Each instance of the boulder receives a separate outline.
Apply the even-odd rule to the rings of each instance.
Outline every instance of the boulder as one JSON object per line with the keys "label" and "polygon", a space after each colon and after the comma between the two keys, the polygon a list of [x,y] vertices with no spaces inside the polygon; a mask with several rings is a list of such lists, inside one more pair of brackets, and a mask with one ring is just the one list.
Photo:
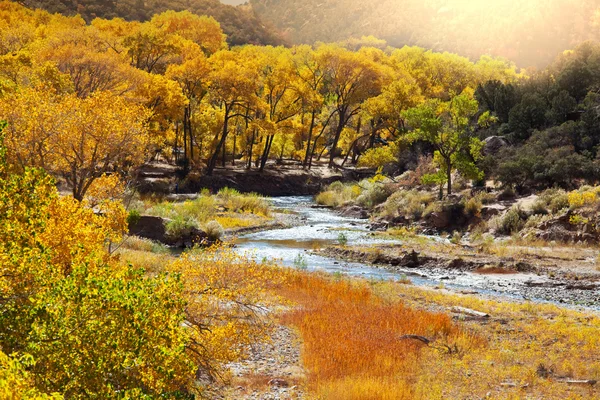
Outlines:
{"label": "boulder", "polygon": [[484,145],[483,150],[483,155],[494,155],[498,153],[501,149],[509,145],[508,141],[504,138],[500,136],[490,136],[483,141]]}
{"label": "boulder", "polygon": [[500,204],[493,204],[489,205],[486,205],[482,207],[481,212],[481,218],[485,220],[489,219],[493,217],[501,214],[507,210],[507,207]]}
{"label": "boulder", "polygon": [[141,216],[138,220],[129,224],[129,234],[162,243],[173,247],[182,248],[190,248],[197,244],[207,241],[208,235],[202,230],[195,228],[191,228],[184,234],[179,237],[170,237],[166,232],[166,226],[169,220],[160,217],[150,216]]}
{"label": "boulder", "polygon": [[136,221],[129,224],[129,231],[130,235],[134,235],[139,237],[156,241],[163,243],[166,243],[166,230],[163,218],[151,216],[142,216]]}
{"label": "boulder", "polygon": [[367,210],[359,206],[350,206],[345,208],[341,211],[341,215],[348,218],[363,219],[367,219],[369,218],[369,214]]}
{"label": "boulder", "polygon": [[433,227],[436,229],[441,230],[446,228],[450,226],[451,222],[451,217],[449,212],[445,211],[439,212],[433,212],[428,216],[427,221],[428,225]]}

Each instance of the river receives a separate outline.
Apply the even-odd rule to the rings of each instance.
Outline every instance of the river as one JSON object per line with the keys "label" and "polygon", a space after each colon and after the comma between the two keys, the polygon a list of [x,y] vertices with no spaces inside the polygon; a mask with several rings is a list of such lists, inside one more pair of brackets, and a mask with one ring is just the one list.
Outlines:
{"label": "river", "polygon": [[[342,261],[314,254],[314,250],[340,243],[340,233],[348,246],[358,245],[365,246],[377,244],[403,244],[399,239],[383,239],[372,234],[368,228],[368,221],[341,216],[332,210],[318,207],[310,196],[272,198],[273,206],[279,213],[295,214],[301,222],[296,226],[284,229],[273,229],[245,235],[238,238],[236,243],[238,251],[251,254],[258,259],[276,259],[281,265],[313,271],[320,271],[377,280],[391,280],[410,279],[413,285],[445,288],[460,292],[471,292],[489,296],[518,300],[526,299],[538,302],[560,303],[579,308],[600,309],[598,299],[582,301],[573,291],[563,291],[559,288],[549,288],[550,281],[547,276],[530,273],[523,273],[507,275],[484,275],[461,271],[450,271],[446,269],[388,269],[375,267],[366,263]],[[436,237],[431,240],[447,240]]]}

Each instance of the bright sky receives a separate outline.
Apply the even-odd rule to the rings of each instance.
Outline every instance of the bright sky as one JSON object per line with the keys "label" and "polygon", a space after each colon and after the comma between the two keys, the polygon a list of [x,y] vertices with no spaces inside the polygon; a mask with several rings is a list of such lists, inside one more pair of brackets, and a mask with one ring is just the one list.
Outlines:
{"label": "bright sky", "polygon": [[220,0],[222,3],[232,5],[237,5],[242,4],[246,2],[246,0]]}

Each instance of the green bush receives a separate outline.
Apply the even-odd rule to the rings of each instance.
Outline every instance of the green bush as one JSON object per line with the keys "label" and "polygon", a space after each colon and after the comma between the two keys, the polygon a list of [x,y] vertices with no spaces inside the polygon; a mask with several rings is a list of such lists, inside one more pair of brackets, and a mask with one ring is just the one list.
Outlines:
{"label": "green bush", "polygon": [[197,221],[194,219],[189,218],[185,218],[182,216],[178,216],[170,221],[166,224],[166,233],[170,238],[175,239],[180,239],[189,236],[193,230],[199,228]]}
{"label": "green bush", "polygon": [[527,220],[527,216],[521,209],[517,207],[513,207],[504,214],[500,219],[497,229],[498,233],[508,235],[518,232],[524,227]]}
{"label": "green bush", "polygon": [[384,202],[388,199],[391,194],[383,185],[377,184],[372,184],[370,188],[364,191],[356,200],[359,205],[366,208],[372,208]]}
{"label": "green bush", "polygon": [[536,200],[532,206],[532,213],[535,215],[545,215],[549,214],[548,205],[545,200],[541,199]]}
{"label": "green bush", "polygon": [[137,210],[130,210],[127,217],[127,222],[129,226],[134,225],[135,225],[140,221],[141,217],[141,215],[139,211]]}
{"label": "green bush", "polygon": [[562,193],[553,198],[549,205],[550,206],[550,210],[555,214],[565,209],[569,209],[569,199],[567,193]]}

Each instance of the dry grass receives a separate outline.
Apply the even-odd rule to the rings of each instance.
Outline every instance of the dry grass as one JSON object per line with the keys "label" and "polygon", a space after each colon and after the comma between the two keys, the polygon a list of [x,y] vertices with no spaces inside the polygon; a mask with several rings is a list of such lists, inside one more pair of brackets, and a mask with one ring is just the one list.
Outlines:
{"label": "dry grass", "polygon": [[192,227],[204,227],[215,220],[225,229],[230,229],[260,226],[271,220],[270,202],[265,198],[255,194],[242,194],[232,189],[225,188],[215,195],[203,193],[196,199],[183,202],[172,202],[147,200],[144,205],[142,213],[170,219],[185,229]]}
{"label": "dry grass", "polygon": [[[600,359],[596,356],[600,343],[600,319],[598,315],[568,310],[554,305],[487,300],[476,297],[450,294],[445,292],[389,283],[377,284],[374,291],[390,301],[403,301],[408,307],[444,310],[457,305],[491,314],[491,319],[487,321],[462,322],[463,326],[469,326],[478,336],[487,338],[486,346],[472,346],[459,357],[447,357],[431,348],[423,348],[420,367],[414,382],[415,398],[436,399],[440,398],[455,399],[479,398],[506,399],[600,399],[600,390],[589,385],[572,386],[559,381],[560,377],[596,380],[600,378]],[[553,371],[550,377],[544,377],[537,373],[540,366]]]}
{"label": "dry grass", "polygon": [[305,273],[292,273],[279,293],[297,304],[296,308],[283,316],[282,321],[297,328],[303,341],[303,362],[309,373],[309,387],[319,398],[336,399],[413,399],[415,395],[413,383],[421,361],[421,351],[426,345],[415,339],[400,339],[404,335],[421,335],[434,341],[434,348],[451,349],[445,344],[463,342],[473,346],[481,345],[481,340],[455,326],[447,315],[408,308],[398,302],[389,302],[374,294],[368,284],[362,281],[338,280]]}
{"label": "dry grass", "polygon": [[155,253],[142,250],[133,250],[125,248],[120,248],[117,252],[117,254],[123,262],[130,263],[136,267],[145,269],[149,275],[153,275],[164,272],[165,266],[174,259],[174,256],[163,253]]}

